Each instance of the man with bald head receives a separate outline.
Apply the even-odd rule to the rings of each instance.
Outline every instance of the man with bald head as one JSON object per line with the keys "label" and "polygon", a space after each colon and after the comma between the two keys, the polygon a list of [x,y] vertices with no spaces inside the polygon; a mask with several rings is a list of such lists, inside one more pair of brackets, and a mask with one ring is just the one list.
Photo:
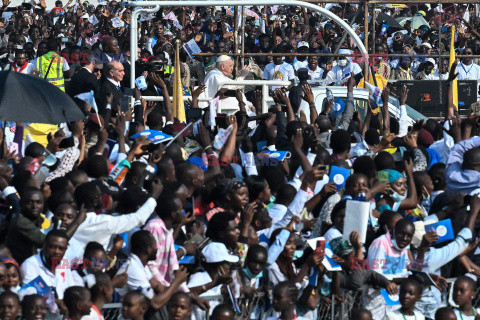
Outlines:
{"label": "man with bald head", "polygon": [[108,37],[102,40],[102,55],[100,60],[104,63],[108,63],[114,61],[118,61],[122,63],[124,63],[128,61],[125,56],[121,53],[120,47],[118,41],[115,37]]}
{"label": "man with bald head", "polygon": [[191,163],[185,163],[178,166],[178,170],[176,170],[176,177],[178,181],[183,183],[187,187],[188,191],[188,197],[191,197],[193,195],[198,195],[198,193],[201,189],[203,187],[205,178],[203,170],[198,166]]}
{"label": "man with bald head", "polygon": [[[116,107],[121,105],[122,94],[121,89],[121,82],[125,74],[124,66],[118,61],[113,61],[104,65],[103,72],[104,77],[99,94],[97,101],[100,114],[104,115],[109,104],[113,111],[116,110]],[[112,101],[107,101],[110,93],[113,97]]]}

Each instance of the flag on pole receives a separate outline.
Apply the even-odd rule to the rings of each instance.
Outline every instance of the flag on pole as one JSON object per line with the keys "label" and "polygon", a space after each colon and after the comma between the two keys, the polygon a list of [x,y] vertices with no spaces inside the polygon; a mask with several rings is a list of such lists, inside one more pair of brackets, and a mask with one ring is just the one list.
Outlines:
{"label": "flag on pole", "polygon": [[370,99],[376,102],[377,106],[383,106],[383,101],[381,96],[382,94],[382,90],[379,88],[367,82],[365,82],[365,84],[370,91]]}
{"label": "flag on pole", "polygon": [[186,123],[186,118],[184,105],[183,94],[183,87],[181,81],[181,68],[179,56],[179,42],[177,39],[177,44],[175,53],[174,76],[174,80],[173,103],[174,115],[181,123]]}
{"label": "flag on pole", "polygon": [[88,92],[87,92],[76,95],[75,98],[77,98],[87,103],[92,106],[96,113],[98,113],[98,109],[95,98],[94,97],[94,92],[92,91]]}
{"label": "flag on pole", "polygon": [[[451,35],[450,54],[449,61],[449,68],[450,70],[452,66],[456,59],[454,42],[455,40],[455,27],[456,26],[452,25],[451,30],[452,34]],[[457,78],[456,78],[452,81],[453,95],[453,103],[456,109],[458,110],[458,89]]]}
{"label": "flag on pole", "polygon": [[92,89],[90,92],[88,92],[76,95],[75,98],[77,98],[91,105],[95,112],[98,120],[98,124],[102,127],[101,122],[99,115],[98,107],[96,103],[96,101],[94,97],[94,93]]}

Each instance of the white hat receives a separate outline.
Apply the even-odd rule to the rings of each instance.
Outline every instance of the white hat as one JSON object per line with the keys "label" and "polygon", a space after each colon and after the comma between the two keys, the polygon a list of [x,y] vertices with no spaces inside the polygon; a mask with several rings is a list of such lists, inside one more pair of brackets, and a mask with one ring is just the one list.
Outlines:
{"label": "white hat", "polygon": [[431,44],[425,42],[421,44],[421,46],[425,46],[430,49],[432,49],[432,48]]}
{"label": "white hat", "polygon": [[220,63],[225,62],[229,60],[232,60],[230,59],[232,58],[227,55],[221,55],[217,58],[216,62]]}
{"label": "white hat", "polygon": [[304,47],[310,48],[309,47],[309,46],[308,42],[304,41],[302,41],[298,43],[297,48]]}
{"label": "white hat", "polygon": [[346,55],[348,55],[352,54],[352,51],[348,49],[341,49],[337,52],[341,55],[344,54]]}
{"label": "white hat", "polygon": [[229,254],[229,253],[226,247],[223,243],[216,242],[212,242],[206,245],[202,251],[202,255],[207,263],[216,263],[225,261],[235,263],[239,261],[239,256]]}

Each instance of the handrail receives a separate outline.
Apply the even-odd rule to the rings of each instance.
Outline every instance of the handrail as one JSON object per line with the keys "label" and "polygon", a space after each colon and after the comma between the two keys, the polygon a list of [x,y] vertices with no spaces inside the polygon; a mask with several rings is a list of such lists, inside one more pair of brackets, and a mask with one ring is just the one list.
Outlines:
{"label": "handrail", "polygon": [[135,88],[135,75],[138,41],[138,17],[141,12],[155,12],[159,10],[159,7],[174,6],[197,6],[201,7],[206,6],[233,6],[237,5],[244,6],[261,5],[265,6],[274,5],[281,5],[298,6],[318,12],[329,19],[333,20],[345,30],[351,37],[356,44],[360,52],[365,56],[366,62],[368,65],[368,53],[362,41],[351,27],[343,19],[326,9],[319,6],[320,5],[297,0],[231,0],[227,1],[223,0],[212,0],[208,1],[198,0],[187,0],[179,2],[175,0],[168,0],[166,1],[130,1],[124,2],[126,6],[137,7],[149,7],[154,6],[153,8],[133,10],[131,20],[130,43],[130,60],[131,64],[130,73],[130,84],[132,89]]}

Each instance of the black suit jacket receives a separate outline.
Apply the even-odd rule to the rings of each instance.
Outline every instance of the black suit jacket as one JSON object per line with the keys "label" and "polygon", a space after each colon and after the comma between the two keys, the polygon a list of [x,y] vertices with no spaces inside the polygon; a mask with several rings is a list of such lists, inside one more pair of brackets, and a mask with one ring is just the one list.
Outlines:
{"label": "black suit jacket", "polygon": [[112,93],[113,97],[112,108],[112,116],[116,113],[117,106],[121,106],[121,102],[123,95],[122,93],[112,82],[105,78],[102,78],[102,83],[99,91],[96,98],[97,105],[99,109],[99,113],[103,116],[105,114],[107,103],[106,99],[109,93]]}
{"label": "black suit jacket", "polygon": [[70,81],[69,90],[69,96],[73,97],[79,94],[92,91],[93,90],[96,95],[99,90],[99,81],[95,75],[84,68],[82,68],[77,72],[76,72]]}

